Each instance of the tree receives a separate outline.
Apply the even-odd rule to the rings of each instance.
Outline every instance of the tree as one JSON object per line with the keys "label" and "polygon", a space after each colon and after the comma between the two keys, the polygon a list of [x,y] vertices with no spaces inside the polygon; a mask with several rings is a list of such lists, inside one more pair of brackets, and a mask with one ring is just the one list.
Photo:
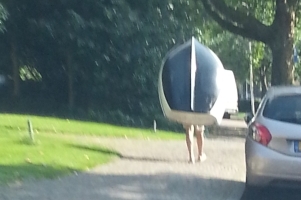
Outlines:
{"label": "tree", "polygon": [[[29,37],[32,36],[28,33],[32,30],[29,27],[29,23],[31,16],[32,11],[31,7],[34,3],[32,0],[30,3],[18,0],[12,0],[10,1],[3,1],[1,6],[0,7],[0,30],[4,31],[1,35],[2,43],[2,47],[6,49],[7,54],[5,59],[10,59],[10,67],[11,65],[10,73],[12,78],[13,84],[13,90],[12,94],[15,98],[19,97],[20,93],[20,76],[19,72],[20,68],[20,65],[25,64],[21,60],[22,53],[27,47],[28,43],[32,38]],[[6,19],[3,22],[2,19]],[[4,11],[5,15],[2,14]]]}
{"label": "tree", "polygon": [[5,29],[5,27],[3,23],[7,18],[8,16],[7,10],[5,9],[1,3],[0,4],[0,32],[3,32]]}
{"label": "tree", "polygon": [[[91,59],[94,63],[93,67],[88,68],[93,72],[88,74],[92,75],[98,65],[95,65],[95,61],[97,61],[97,57],[103,57],[102,53],[108,43],[110,43],[110,32],[116,29],[114,20],[116,17],[113,12],[115,6],[116,7],[124,1],[100,1],[88,0],[84,2],[75,0],[58,0],[56,1],[50,1],[46,4],[40,3],[40,9],[46,10],[46,14],[35,20],[36,24],[44,33],[41,37],[45,49],[52,48],[53,53],[51,53],[46,57],[56,60],[57,64],[53,71],[49,65],[47,70],[45,67],[45,73],[54,72],[50,74],[52,79],[56,76],[60,83],[61,84],[53,83],[58,81],[51,81],[49,78],[48,82],[51,82],[59,87],[61,93],[65,93],[68,100],[68,105],[70,109],[74,108],[77,95],[77,80],[79,79],[83,80],[82,76],[87,70],[87,64],[91,65]],[[87,83],[81,82],[78,87]],[[90,91],[93,86],[89,85],[90,89]],[[83,57],[85,57],[85,62],[83,62]],[[109,19],[113,17],[113,21]],[[94,53],[99,50],[99,53]]]}
{"label": "tree", "polygon": [[[235,0],[202,0],[203,6],[212,18],[223,28],[229,31],[247,38],[262,42],[271,48],[272,56],[272,70],[271,85],[288,85],[293,83],[294,79],[294,69],[292,60],[293,56],[294,34],[296,19],[295,15],[299,5],[299,0],[288,0],[262,1],[260,0],[243,2]],[[260,11],[268,16],[264,16],[265,20],[260,20],[259,11]]]}
{"label": "tree", "polygon": [[238,37],[235,35],[227,31],[223,31],[212,38],[212,42],[206,44],[219,56],[225,68],[233,71],[235,75],[237,82],[242,83],[246,80],[249,70],[249,51],[247,47],[248,45],[247,41],[243,38],[242,37]]}
{"label": "tree", "polygon": [[[254,47],[252,52],[254,72],[255,75],[254,80],[256,82],[261,86],[261,96],[263,97],[265,95],[268,88],[270,82],[271,66],[271,54],[267,46],[262,43],[261,43],[258,42],[253,45]],[[256,58],[258,59],[253,59]]]}

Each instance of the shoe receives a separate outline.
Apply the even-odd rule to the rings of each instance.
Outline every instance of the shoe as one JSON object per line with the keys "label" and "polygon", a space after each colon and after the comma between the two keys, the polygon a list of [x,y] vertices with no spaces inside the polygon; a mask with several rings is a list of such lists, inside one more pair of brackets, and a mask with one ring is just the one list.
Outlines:
{"label": "shoe", "polygon": [[207,158],[206,154],[204,152],[202,155],[198,157],[198,161],[200,162],[204,162]]}
{"label": "shoe", "polygon": [[195,164],[195,160],[189,160],[188,163],[191,164]]}
{"label": "shoe", "polygon": [[191,158],[190,157],[188,163],[193,164],[195,164],[195,159],[193,155]]}

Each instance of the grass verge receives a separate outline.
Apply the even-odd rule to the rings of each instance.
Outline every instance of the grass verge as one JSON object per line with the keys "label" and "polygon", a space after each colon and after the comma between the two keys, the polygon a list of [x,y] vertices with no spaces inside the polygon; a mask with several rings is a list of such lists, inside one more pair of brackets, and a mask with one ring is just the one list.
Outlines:
{"label": "grass verge", "polygon": [[244,118],[246,114],[247,113],[238,112],[240,113],[235,114],[231,116],[231,119],[240,120],[244,120]]}
{"label": "grass verge", "polygon": [[27,121],[29,118],[32,123],[33,127],[35,133],[47,133],[70,134],[91,135],[98,136],[121,137],[139,138],[162,139],[183,139],[183,134],[180,134],[172,132],[158,130],[156,133],[151,129],[144,129],[124,127],[107,124],[100,123],[79,121],[75,120],[63,119],[48,117],[31,116],[11,114],[0,114],[0,127],[4,127],[7,129],[18,131],[27,131]]}
{"label": "grass verge", "polygon": [[[69,173],[73,173],[86,170],[100,164],[108,162],[114,157],[119,155],[117,152],[85,142],[84,144],[75,139],[74,135],[108,136],[115,137],[147,138],[154,139],[183,139],[184,134],[176,134],[171,132],[159,131],[155,133],[151,130],[121,127],[105,124],[96,123],[46,117],[31,116],[10,114],[0,114],[0,184],[5,184],[26,179],[55,178]],[[27,130],[27,122],[28,118],[32,122],[35,138],[34,142],[31,141]]]}
{"label": "grass verge", "polygon": [[109,162],[114,156],[118,156],[117,152],[91,144],[84,143],[85,145],[78,143],[67,138],[62,138],[51,135],[40,135],[36,138],[35,142],[31,142],[27,136],[23,134],[17,134],[12,131],[3,131],[2,128],[0,135],[0,183],[7,183],[15,181],[19,181],[30,178],[38,179],[41,178],[54,178],[66,174],[87,170],[97,165]]}

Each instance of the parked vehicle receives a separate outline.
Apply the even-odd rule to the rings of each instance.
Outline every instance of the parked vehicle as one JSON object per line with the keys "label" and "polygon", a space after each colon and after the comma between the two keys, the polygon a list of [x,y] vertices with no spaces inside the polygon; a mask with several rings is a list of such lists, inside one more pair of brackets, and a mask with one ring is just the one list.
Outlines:
{"label": "parked vehicle", "polygon": [[301,184],[301,86],[280,86],[278,87],[271,87],[262,100],[254,117],[249,115],[245,119],[248,124],[248,134],[246,138],[245,145],[246,177],[246,188],[250,190],[269,185],[276,186],[291,186]]}
{"label": "parked vehicle", "polygon": [[227,88],[227,93],[228,91],[226,105],[225,109],[224,118],[230,119],[228,118],[230,118],[232,114],[236,114],[238,111],[238,96],[237,87],[234,74],[233,71],[229,70],[225,70],[225,76],[226,80],[224,83]]}

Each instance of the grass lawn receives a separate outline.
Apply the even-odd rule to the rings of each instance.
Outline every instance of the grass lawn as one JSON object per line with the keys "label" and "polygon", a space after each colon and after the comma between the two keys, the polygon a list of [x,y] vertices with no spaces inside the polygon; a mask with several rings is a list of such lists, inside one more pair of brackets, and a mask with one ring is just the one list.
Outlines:
{"label": "grass lawn", "polygon": [[[4,184],[25,179],[38,178],[53,178],[70,173],[85,170],[110,161],[114,156],[118,156],[117,152],[85,142],[86,143],[78,143],[78,140],[72,140],[74,135],[88,135],[101,136],[124,137],[124,136],[138,138],[163,139],[183,139],[185,134],[177,134],[169,132],[159,131],[155,134],[152,130],[148,130],[120,127],[111,125],[62,119],[32,116],[5,114],[0,114],[0,184]],[[30,119],[32,123],[35,136],[35,143],[31,142],[27,129],[27,120]]]}
{"label": "grass lawn", "polygon": [[75,142],[69,139],[59,137],[55,135],[51,135],[41,134],[37,135],[34,143],[33,144],[27,135],[20,132],[17,132],[1,128],[0,139],[0,183],[4,183],[31,178],[53,178],[64,174],[86,170],[99,164],[105,163],[111,160],[113,157],[118,155],[118,153],[108,149],[85,143],[85,145]]}
{"label": "grass lawn", "polygon": [[238,112],[240,113],[235,114],[231,116],[231,119],[242,120],[244,120],[244,118],[246,114],[247,113]]}
{"label": "grass lawn", "polygon": [[164,131],[158,130],[155,134],[152,129],[146,130],[148,129],[131,128],[98,123],[90,122],[86,122],[73,120],[48,117],[30,116],[22,115],[4,114],[0,114],[0,127],[4,127],[7,129],[18,131],[20,130],[27,131],[27,120],[30,119],[32,123],[33,127],[35,133],[47,133],[70,134],[91,135],[98,136],[121,137],[141,138],[162,139],[183,139],[183,134],[178,134],[171,132]]}

